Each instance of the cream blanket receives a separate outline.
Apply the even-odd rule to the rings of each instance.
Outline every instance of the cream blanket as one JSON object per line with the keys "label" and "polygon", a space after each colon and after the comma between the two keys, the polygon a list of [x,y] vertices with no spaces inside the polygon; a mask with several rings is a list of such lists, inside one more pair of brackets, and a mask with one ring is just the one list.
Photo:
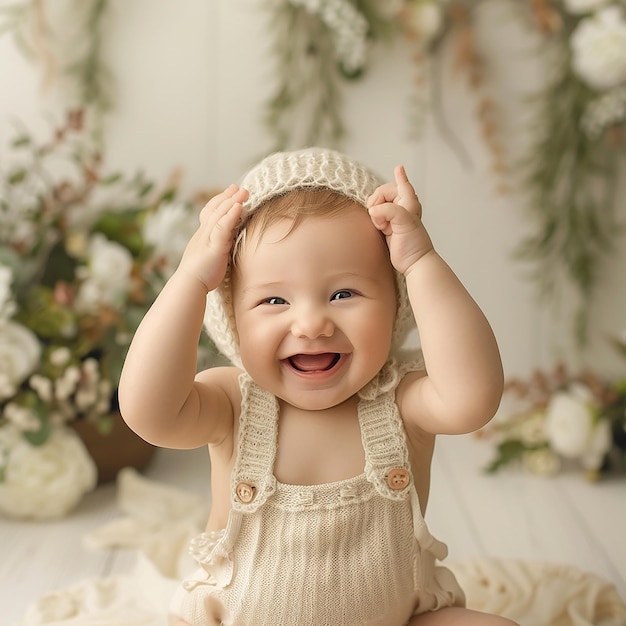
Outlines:
{"label": "cream blanket", "polygon": [[[200,498],[146,479],[133,470],[126,469],[118,477],[118,504],[124,515],[84,537],[87,545],[96,548],[120,547],[135,550],[137,554],[135,567],[125,575],[82,582],[68,588],[46,594],[29,609],[17,626],[167,626],[167,605],[179,579],[194,566],[186,550],[189,540],[203,529],[209,510]],[[445,563],[455,573],[466,593],[469,607],[511,618],[523,626],[626,626],[626,604],[611,583],[595,575],[568,566],[521,560],[484,558]]]}

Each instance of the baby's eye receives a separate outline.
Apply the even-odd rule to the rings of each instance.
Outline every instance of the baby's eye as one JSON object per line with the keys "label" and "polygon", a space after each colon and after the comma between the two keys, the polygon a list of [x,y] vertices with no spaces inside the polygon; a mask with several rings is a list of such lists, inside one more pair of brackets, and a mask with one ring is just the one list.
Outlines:
{"label": "baby's eye", "polygon": [[354,294],[355,293],[349,290],[340,290],[336,292],[335,292],[331,298],[331,301],[341,300],[342,299],[351,298]]}
{"label": "baby's eye", "polygon": [[261,302],[264,304],[277,305],[283,305],[288,304],[286,300],[280,297],[270,297],[265,299]]}

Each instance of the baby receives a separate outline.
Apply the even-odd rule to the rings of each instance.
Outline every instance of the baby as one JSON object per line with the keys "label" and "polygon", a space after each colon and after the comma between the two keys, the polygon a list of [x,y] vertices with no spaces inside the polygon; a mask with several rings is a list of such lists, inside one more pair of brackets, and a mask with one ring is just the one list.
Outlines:
{"label": "baby", "polygon": [[[382,185],[366,167],[335,151],[314,148],[270,155],[248,173],[240,186],[232,185],[209,201],[177,269],[141,323],[127,356],[119,388],[121,412],[132,429],[155,445],[174,448],[208,446],[211,462],[212,511],[205,530],[190,546],[199,567],[182,584],[172,602],[171,624],[253,626],[434,626],[446,624],[510,626],[512,621],[464,609],[464,595],[451,572],[437,562],[446,557],[446,546],[432,537],[423,518],[429,492],[430,467],[436,433],[466,433],[481,427],[496,413],[504,377],[496,341],[482,312],[434,248],[421,220],[421,205],[403,167],[395,168],[395,182]],[[196,374],[197,345],[203,326],[233,366],[212,368]],[[423,360],[409,358],[399,350],[415,322],[419,330]]]}

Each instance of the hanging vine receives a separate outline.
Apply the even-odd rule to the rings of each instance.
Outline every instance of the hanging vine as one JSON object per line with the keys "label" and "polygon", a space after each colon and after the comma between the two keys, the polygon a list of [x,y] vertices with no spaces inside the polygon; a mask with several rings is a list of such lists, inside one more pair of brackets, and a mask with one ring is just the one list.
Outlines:
{"label": "hanging vine", "polygon": [[[605,263],[623,229],[616,216],[616,180],[625,146],[626,116],[626,0],[510,0],[508,6],[534,27],[543,40],[541,51],[552,73],[546,89],[532,98],[532,143],[525,162],[520,189],[527,196],[531,230],[514,255],[527,265],[541,297],[551,304],[558,304],[563,290],[571,286],[577,294],[577,307],[573,316],[572,333],[581,347],[587,342],[591,303]],[[508,188],[505,148],[498,129],[496,104],[486,91],[490,62],[481,48],[474,24],[478,10],[490,3],[479,0],[399,0],[389,3],[373,3],[378,10],[365,11],[362,2],[346,0],[283,0],[269,5],[273,15],[290,14],[302,29],[273,30],[280,93],[304,96],[303,81],[307,85],[306,97],[324,103],[319,116],[307,115],[302,100],[297,97],[275,98],[268,103],[268,127],[279,147],[316,143],[338,144],[344,133],[340,86],[342,79],[355,80],[366,74],[371,44],[381,31],[406,36],[416,67],[416,103],[429,106],[441,135],[465,163],[471,161],[442,114],[441,55],[445,42],[453,43],[455,64],[462,69],[476,97],[476,118],[489,153],[499,190]],[[335,32],[348,32],[346,4],[366,22],[365,37],[353,37],[354,57],[359,59],[358,72],[344,73],[338,70],[347,51],[345,44],[340,50]],[[310,52],[325,70],[316,76],[298,73],[299,65]],[[295,134],[304,119],[308,125],[305,137]],[[305,47],[293,45],[296,37],[305,37]],[[410,111],[413,119],[423,120],[423,112]],[[331,90],[332,98],[322,98],[324,91]],[[272,121],[285,121],[280,130]],[[431,97],[423,95],[430,87]]]}

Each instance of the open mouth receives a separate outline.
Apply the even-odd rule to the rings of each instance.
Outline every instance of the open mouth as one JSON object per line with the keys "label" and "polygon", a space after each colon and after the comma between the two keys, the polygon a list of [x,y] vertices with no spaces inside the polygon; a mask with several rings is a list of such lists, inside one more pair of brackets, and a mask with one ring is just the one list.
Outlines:
{"label": "open mouth", "polygon": [[287,360],[291,367],[295,370],[302,373],[313,373],[330,371],[338,364],[341,359],[341,353],[322,353],[318,354],[297,354],[290,357]]}

